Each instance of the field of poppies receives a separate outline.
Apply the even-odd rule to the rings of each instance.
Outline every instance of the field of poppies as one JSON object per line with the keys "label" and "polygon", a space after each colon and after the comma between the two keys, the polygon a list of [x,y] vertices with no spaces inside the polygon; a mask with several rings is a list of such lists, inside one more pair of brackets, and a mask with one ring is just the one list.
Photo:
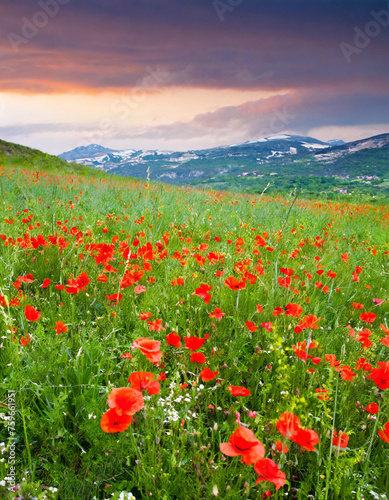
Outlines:
{"label": "field of poppies", "polygon": [[388,499],[389,487],[389,207],[352,201],[307,201],[294,194],[276,198],[202,191],[100,175],[83,177],[70,172],[39,172],[22,168],[0,167],[0,326],[1,333],[0,498],[13,499],[229,499],[287,498],[292,499]]}

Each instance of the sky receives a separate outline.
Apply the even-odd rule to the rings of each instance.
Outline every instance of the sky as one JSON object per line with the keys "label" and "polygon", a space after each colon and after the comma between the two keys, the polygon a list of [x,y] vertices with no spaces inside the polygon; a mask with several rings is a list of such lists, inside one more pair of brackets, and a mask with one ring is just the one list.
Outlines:
{"label": "sky", "polygon": [[56,154],[93,143],[116,149],[186,150],[214,147],[285,133],[311,136],[321,140],[338,139],[350,141],[389,132],[389,1],[363,0],[32,0],[1,0],[0,12],[0,138]]}

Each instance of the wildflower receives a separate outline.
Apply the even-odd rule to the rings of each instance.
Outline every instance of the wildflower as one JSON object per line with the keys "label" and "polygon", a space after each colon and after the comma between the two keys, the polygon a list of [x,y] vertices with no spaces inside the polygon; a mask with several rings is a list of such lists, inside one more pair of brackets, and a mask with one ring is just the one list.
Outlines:
{"label": "wildflower", "polygon": [[379,407],[377,403],[374,402],[367,405],[366,410],[369,414],[378,414],[379,412]]}
{"label": "wildflower", "polygon": [[140,392],[143,391],[147,391],[151,395],[158,394],[160,391],[160,386],[159,382],[155,380],[155,375],[149,372],[135,372],[130,375],[128,381],[132,388]]}
{"label": "wildflower", "polygon": [[55,327],[52,329],[56,330],[57,335],[59,335],[61,333],[67,332],[68,330],[67,326],[61,321],[59,321],[55,323]]}
{"label": "wildflower", "polygon": [[22,336],[20,343],[23,346],[28,346],[31,341],[30,337],[27,333],[26,336]]}
{"label": "wildflower", "polygon": [[379,437],[386,442],[389,443],[389,422],[387,422],[384,426],[384,430],[380,430],[378,433]]}
{"label": "wildflower", "polygon": [[342,432],[338,435],[337,431],[334,431],[333,437],[332,446],[340,448],[346,448],[348,444],[349,438],[349,437],[346,433]]}
{"label": "wildflower", "polygon": [[303,311],[303,308],[297,304],[289,303],[285,308],[285,314],[286,316],[295,317],[300,317]]}
{"label": "wildflower", "polygon": [[208,314],[210,318],[216,318],[219,322],[222,318],[222,317],[226,315],[226,313],[223,313],[220,308],[215,308],[213,312]]}
{"label": "wildflower", "polygon": [[389,361],[387,362],[377,362],[377,364],[380,367],[372,369],[370,375],[366,378],[372,379],[379,389],[386,390],[389,386]]}
{"label": "wildflower", "polygon": [[243,397],[250,396],[251,394],[251,392],[247,389],[244,387],[238,386],[234,386],[230,385],[227,390],[234,396],[245,396]]}
{"label": "wildflower", "polygon": [[114,302],[116,305],[123,297],[124,296],[120,293],[115,293],[117,294],[107,295],[106,294],[106,298],[112,302]]}
{"label": "wildflower", "polygon": [[220,373],[217,371],[213,372],[209,369],[211,368],[206,367],[200,372],[199,376],[202,380],[203,382],[212,380],[216,378],[216,376]]}
{"label": "wildflower", "polygon": [[191,355],[190,360],[192,363],[195,362],[199,364],[202,364],[206,362],[206,359],[203,353],[195,352],[194,351]]}
{"label": "wildflower", "polygon": [[177,348],[179,348],[181,345],[181,341],[179,335],[174,332],[170,333],[171,334],[166,335],[166,340],[168,345],[171,345]]}
{"label": "wildflower", "polygon": [[268,458],[263,459],[259,460],[254,464],[254,470],[259,476],[256,481],[256,485],[257,484],[262,481],[267,481],[273,483],[275,486],[277,492],[285,484],[286,480],[286,475],[279,469],[277,464],[273,460]]}
{"label": "wildflower", "polygon": [[108,404],[110,408],[115,410],[118,416],[127,415],[134,415],[138,411],[144,407],[144,401],[141,392],[132,388],[124,387],[120,388],[112,389],[112,390],[108,398]]}
{"label": "wildflower", "polygon": [[235,277],[231,276],[226,279],[224,285],[232,290],[237,290],[244,289],[245,287],[245,283],[246,282],[237,280]]}
{"label": "wildflower", "polygon": [[195,289],[195,292],[192,293],[192,295],[197,295],[202,298],[204,299],[205,304],[207,304],[210,302],[211,296],[209,293],[209,292],[212,288],[212,286],[202,283],[201,283],[200,287]]}
{"label": "wildflower", "polygon": [[368,313],[363,313],[359,316],[361,320],[368,323],[372,323],[374,322],[376,318],[376,314],[375,314],[372,312],[366,312]]}
{"label": "wildflower", "polygon": [[205,343],[205,339],[193,336],[194,337],[184,337],[185,347],[191,351],[195,351],[201,348],[204,343]]}
{"label": "wildflower", "polygon": [[285,454],[288,453],[289,449],[286,445],[282,445],[284,444],[280,441],[278,439],[275,443],[275,449],[279,452],[281,452]]}
{"label": "wildflower", "polygon": [[41,316],[41,312],[37,311],[33,306],[27,305],[25,308],[25,316],[28,322],[29,321],[38,321]]}
{"label": "wildflower", "polygon": [[139,348],[146,357],[146,359],[156,365],[161,359],[163,354],[160,350],[160,342],[155,340],[144,337],[137,339],[133,341],[132,348]]}
{"label": "wildflower", "polygon": [[263,444],[257,439],[252,431],[241,426],[230,436],[228,443],[220,443],[220,449],[222,453],[230,457],[241,456],[243,461],[246,465],[251,465],[264,457],[265,451]]}
{"label": "wildflower", "polygon": [[140,319],[142,320],[146,320],[150,318],[151,317],[151,313],[149,312],[142,312],[139,316]]}
{"label": "wildflower", "polygon": [[250,321],[246,321],[245,324],[248,329],[252,332],[256,332],[257,331],[257,327],[254,323]]}
{"label": "wildflower", "polygon": [[124,415],[118,415],[114,409],[110,409],[110,410],[103,414],[100,423],[101,428],[104,432],[109,433],[123,432],[129,427],[132,421],[133,417],[130,415],[122,414]]}

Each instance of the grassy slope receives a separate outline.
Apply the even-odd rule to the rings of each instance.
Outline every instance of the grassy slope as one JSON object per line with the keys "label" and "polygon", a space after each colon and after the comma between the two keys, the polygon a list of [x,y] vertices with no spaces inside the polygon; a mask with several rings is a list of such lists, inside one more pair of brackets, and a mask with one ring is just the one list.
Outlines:
{"label": "grassy slope", "polygon": [[[59,488],[59,498],[108,498],[122,490],[132,491],[138,498],[184,499],[211,498],[216,485],[221,499],[258,498],[265,489],[275,490],[269,482],[258,483],[253,468],[221,454],[219,447],[236,428],[236,412],[265,445],[266,455],[279,463],[288,481],[277,496],[284,499],[286,490],[297,498],[355,498],[388,491],[388,446],[376,434],[386,421],[389,409],[388,390],[381,391],[358,370],[353,381],[344,381],[324,359],[329,352],[353,368],[362,355],[375,367],[377,361],[388,361],[388,349],[378,341],[383,335],[378,323],[388,325],[389,302],[374,307],[372,298],[387,299],[388,233],[388,207],[333,204],[298,201],[292,206],[292,198],[265,199],[192,190],[154,184],[150,186],[101,174],[80,176],[51,164],[47,172],[36,173],[24,167],[1,169],[0,235],[4,235],[8,245],[0,238],[0,288],[7,301],[20,296],[13,285],[19,276],[31,273],[35,281],[21,284],[20,306],[2,308],[0,323],[3,334],[1,355],[3,403],[10,388],[16,391],[17,482],[29,478],[22,491],[39,491],[38,483]],[[127,377],[136,369],[167,374],[160,393],[145,401],[145,409],[137,413],[128,431],[118,434],[104,434],[98,421],[108,408],[106,401],[111,388],[128,386]],[[117,293],[126,266],[119,252],[119,242],[127,242],[136,253],[135,239],[155,245],[169,232],[168,258],[150,260],[151,268],[138,283],[147,287],[144,293],[134,294],[134,286],[121,290],[122,299],[116,307],[105,295]],[[274,425],[282,411],[291,411],[299,416],[303,425],[318,432],[320,441],[316,452],[305,451],[289,441],[290,452],[285,456],[271,450],[276,439],[284,440]],[[171,331],[210,338],[201,350],[207,359],[206,366],[190,363],[188,350],[166,346],[165,335]],[[320,328],[294,334],[298,318],[274,316],[273,310],[291,302],[301,305],[305,313],[321,317]],[[137,350],[131,351],[132,341],[141,336],[160,340],[165,365],[158,369]],[[97,280],[104,268],[91,254],[90,243],[110,243],[118,236],[111,265],[119,271],[107,273],[107,284]],[[223,286],[227,276],[240,277],[233,265],[248,259],[246,267],[258,280],[238,293]],[[312,355],[323,358],[318,366],[296,358],[292,346],[307,338],[318,340]],[[86,272],[91,282],[75,296],[54,286]],[[365,351],[344,326],[350,324],[358,331],[367,326],[372,330],[373,346]],[[348,450],[337,455],[331,445],[332,430],[345,431],[350,437]],[[294,269],[296,293],[277,284],[281,267]],[[378,315],[373,325],[363,324],[351,303],[359,302]],[[141,311],[150,311],[153,319],[161,319],[165,331],[149,331],[149,325],[139,319]],[[219,371],[220,382],[210,381],[203,384],[196,377],[204,366]],[[209,251],[226,253],[222,262],[199,264],[193,254],[206,257]],[[212,286],[210,304],[192,293],[203,282]],[[27,322],[23,310],[28,303],[43,314],[37,322]],[[251,397],[234,397],[226,390],[230,384],[249,388]],[[373,402],[380,405],[378,425],[361,407]],[[70,244],[62,250],[47,237],[58,233]],[[42,234],[47,244],[34,249],[26,233],[33,237]],[[253,245],[256,234],[261,234],[275,251]],[[208,316],[217,306],[226,314],[220,322]],[[353,282],[351,273],[357,265],[363,267],[359,282]],[[328,390],[328,401],[320,400],[315,392],[318,387]],[[61,320],[69,329],[59,335],[52,329]],[[21,337],[29,334],[32,342],[27,346],[20,346]],[[250,319],[258,328],[252,334],[244,324]],[[184,286],[171,286],[172,279],[184,277]],[[130,259],[130,264],[143,268],[143,258]],[[275,327],[269,331],[259,325],[271,321]],[[120,357],[129,350],[133,353],[130,361]],[[345,264],[339,256],[348,252],[349,263]],[[48,288],[40,287],[45,278],[52,280]],[[336,279],[325,276],[328,270],[336,271]],[[234,241],[243,237],[244,244],[237,248]],[[255,269],[262,259],[264,274]],[[257,412],[255,419],[248,417],[248,409]],[[8,434],[4,428],[0,440],[6,442]],[[183,256],[181,264],[174,256],[177,251]],[[294,249],[300,249],[297,258],[290,257]],[[256,304],[262,304],[264,312],[258,314]],[[225,271],[221,278],[214,275],[218,269]],[[178,386],[183,382],[190,384],[185,390]],[[3,478],[7,463],[1,463]],[[326,273],[317,275],[319,265]],[[314,275],[310,281],[304,272]]]}

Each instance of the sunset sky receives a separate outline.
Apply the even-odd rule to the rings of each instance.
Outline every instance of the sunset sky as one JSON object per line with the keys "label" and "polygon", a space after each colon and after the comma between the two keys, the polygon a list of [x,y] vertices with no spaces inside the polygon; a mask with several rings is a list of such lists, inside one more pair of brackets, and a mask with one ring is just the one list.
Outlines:
{"label": "sunset sky", "polygon": [[348,141],[389,132],[389,1],[252,0],[3,0],[0,5],[0,138],[56,154],[84,145],[94,143],[113,148],[180,150],[203,148],[235,143],[281,133],[308,135],[323,140],[339,138]]}

